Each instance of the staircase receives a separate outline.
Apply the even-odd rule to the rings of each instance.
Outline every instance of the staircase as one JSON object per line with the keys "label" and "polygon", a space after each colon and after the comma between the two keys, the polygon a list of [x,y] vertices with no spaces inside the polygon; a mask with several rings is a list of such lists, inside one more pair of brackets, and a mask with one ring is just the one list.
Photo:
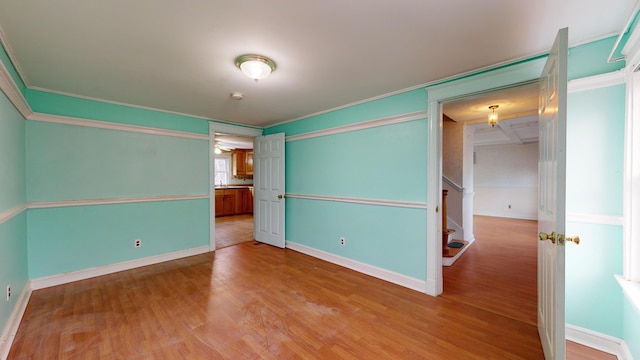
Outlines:
{"label": "staircase", "polygon": [[444,189],[446,190],[442,190],[442,228],[443,226],[442,235],[442,246],[443,256],[446,256],[448,251],[449,236],[455,232],[455,230],[446,228],[447,224],[447,205],[446,198],[448,194],[448,190]]}

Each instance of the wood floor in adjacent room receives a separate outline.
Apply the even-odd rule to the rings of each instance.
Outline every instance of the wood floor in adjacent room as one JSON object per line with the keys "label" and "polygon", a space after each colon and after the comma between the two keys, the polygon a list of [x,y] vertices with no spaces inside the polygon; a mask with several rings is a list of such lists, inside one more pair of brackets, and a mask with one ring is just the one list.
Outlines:
{"label": "wood floor in adjacent room", "polygon": [[[500,238],[489,218],[484,231],[481,224],[476,225],[477,240],[456,264],[445,271],[445,295],[436,298],[377,279],[298,253],[252,242],[245,242],[209,253],[40,290],[34,291],[9,355],[8,359],[489,359],[543,359],[535,324],[530,321],[531,304],[525,303],[529,290],[510,291],[511,297],[499,297],[500,293],[519,285],[513,283],[474,295],[454,286],[452,278],[465,276],[484,268],[473,280],[486,286],[506,280],[502,274],[518,272],[519,261],[505,265],[513,252],[505,251],[504,261],[485,261],[482,256],[504,253],[500,248],[512,235],[487,250],[483,234],[489,234],[492,239]],[[598,359],[602,352],[591,357],[591,349],[580,349],[576,344],[575,355],[569,354],[569,359]],[[480,291],[480,285],[466,289],[472,292]],[[502,276],[491,280],[494,273]]]}

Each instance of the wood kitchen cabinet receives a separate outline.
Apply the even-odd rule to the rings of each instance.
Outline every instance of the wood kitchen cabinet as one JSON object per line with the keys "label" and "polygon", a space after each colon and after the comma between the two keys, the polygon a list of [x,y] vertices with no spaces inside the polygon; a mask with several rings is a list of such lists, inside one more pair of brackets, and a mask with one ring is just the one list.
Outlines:
{"label": "wood kitchen cabinet", "polygon": [[253,213],[253,196],[252,191],[248,188],[234,188],[230,189],[215,189],[215,215],[216,217],[220,216],[235,215],[247,213]]}
{"label": "wood kitchen cabinet", "polygon": [[232,173],[234,177],[239,178],[253,178],[253,149],[237,149],[232,152]]}

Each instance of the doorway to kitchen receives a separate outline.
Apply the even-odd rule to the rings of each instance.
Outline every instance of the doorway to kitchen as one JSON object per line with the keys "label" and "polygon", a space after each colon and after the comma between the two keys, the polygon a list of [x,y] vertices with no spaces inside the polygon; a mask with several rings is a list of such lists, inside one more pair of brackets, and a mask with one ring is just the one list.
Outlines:
{"label": "doorway to kitchen", "polygon": [[210,187],[209,204],[210,222],[210,251],[253,240],[254,229],[253,212],[253,142],[255,137],[262,135],[262,130],[258,129],[214,122],[209,122],[209,177]]}
{"label": "doorway to kitchen", "polygon": [[253,199],[253,137],[221,133],[216,133],[214,143],[214,160],[215,228],[216,250],[254,240]]}

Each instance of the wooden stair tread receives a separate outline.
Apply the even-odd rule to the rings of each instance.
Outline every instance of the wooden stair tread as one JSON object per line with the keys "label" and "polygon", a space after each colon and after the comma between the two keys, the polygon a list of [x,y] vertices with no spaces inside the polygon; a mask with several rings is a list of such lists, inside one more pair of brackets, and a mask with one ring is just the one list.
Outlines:
{"label": "wooden stair tread", "polygon": [[450,234],[452,234],[456,232],[456,230],[454,229],[443,229],[443,233],[445,233],[449,235]]}

